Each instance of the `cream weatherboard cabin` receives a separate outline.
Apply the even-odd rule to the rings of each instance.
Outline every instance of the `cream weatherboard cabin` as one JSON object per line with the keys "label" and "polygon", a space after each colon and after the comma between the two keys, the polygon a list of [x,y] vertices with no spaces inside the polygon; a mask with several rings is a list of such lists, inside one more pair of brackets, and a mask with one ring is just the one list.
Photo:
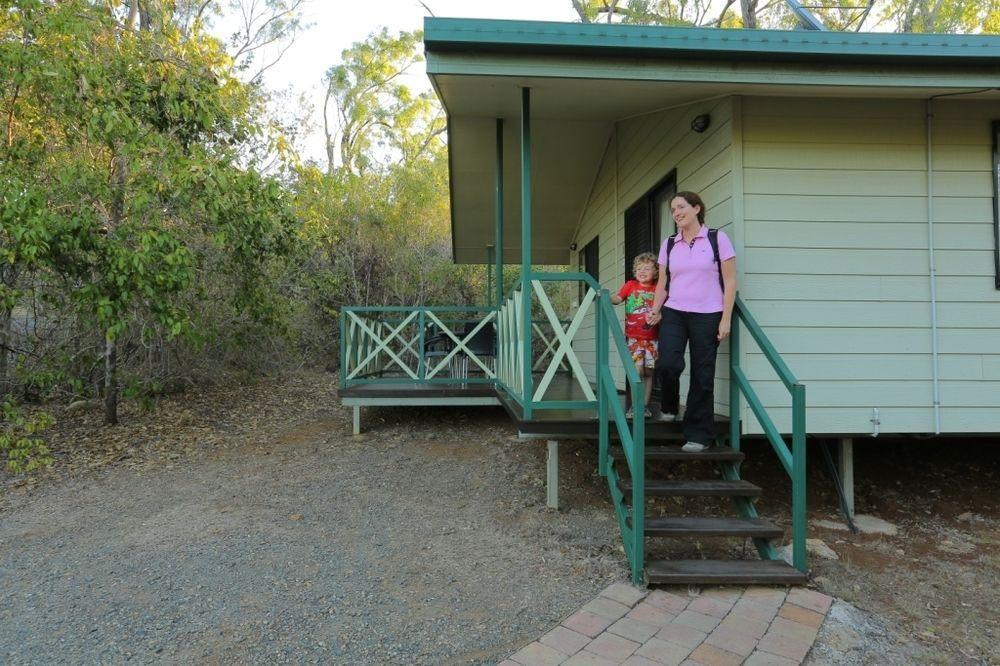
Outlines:
{"label": "cream weatherboard cabin", "polygon": [[[636,582],[797,582],[806,570],[806,435],[841,439],[841,468],[850,496],[851,439],[886,434],[1000,434],[1000,268],[998,210],[1000,175],[1000,37],[711,29],[431,18],[424,23],[427,72],[448,116],[454,261],[489,265],[495,277],[489,302],[477,308],[349,307],[342,311],[341,399],[358,413],[361,406],[387,404],[501,404],[525,437],[550,439],[550,481],[558,439],[594,437]],[[621,395],[642,390],[625,352],[620,315],[607,296],[623,282],[634,254],[656,248],[673,230],[668,199],[675,190],[698,191],[708,204],[708,225],[726,230],[737,249],[739,296],[731,343],[720,350],[716,392],[720,445],[703,454],[685,454],[668,441],[679,436],[675,424],[626,420]],[[761,490],[739,478],[740,438],[764,435],[791,478],[793,568],[778,560],[770,541],[783,533],[757,514],[752,500]],[[719,536],[753,537],[759,561],[645,561],[645,538]],[[733,517],[646,518],[643,497],[650,495],[731,495]],[[645,461],[699,458],[718,465],[722,479],[681,481],[646,478]],[[577,299],[560,310],[555,293],[565,294],[568,282]]]}

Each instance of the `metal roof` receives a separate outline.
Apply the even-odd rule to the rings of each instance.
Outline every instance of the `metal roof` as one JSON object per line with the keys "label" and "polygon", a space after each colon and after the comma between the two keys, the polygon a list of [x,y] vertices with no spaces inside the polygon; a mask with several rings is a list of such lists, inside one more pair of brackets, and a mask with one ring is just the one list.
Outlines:
{"label": "metal roof", "polygon": [[526,54],[548,54],[607,55],[664,58],[731,59],[737,56],[742,60],[833,62],[880,62],[1000,64],[1000,35],[981,35],[830,32],[727,29],[696,27],[649,26],[427,17],[424,22],[424,43],[429,52],[495,52]]}

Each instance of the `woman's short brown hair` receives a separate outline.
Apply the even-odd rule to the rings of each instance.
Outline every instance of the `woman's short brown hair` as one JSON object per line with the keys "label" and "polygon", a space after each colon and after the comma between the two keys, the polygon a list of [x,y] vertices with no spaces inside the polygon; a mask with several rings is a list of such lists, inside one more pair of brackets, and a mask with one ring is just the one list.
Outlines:
{"label": "woman's short brown hair", "polygon": [[697,215],[700,224],[705,225],[705,213],[706,207],[704,202],[697,193],[689,191],[680,191],[671,196],[671,201],[677,198],[683,198],[689,205],[701,207]]}

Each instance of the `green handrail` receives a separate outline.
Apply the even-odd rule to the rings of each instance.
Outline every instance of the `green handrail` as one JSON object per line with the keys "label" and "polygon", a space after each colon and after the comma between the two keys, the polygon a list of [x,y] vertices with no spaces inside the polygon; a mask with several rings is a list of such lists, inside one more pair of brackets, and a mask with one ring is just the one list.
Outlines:
{"label": "green handrail", "polygon": [[[782,465],[792,482],[792,548],[793,566],[804,574],[807,570],[806,538],[807,534],[806,478],[807,455],[806,448],[806,386],[798,381],[754,318],[738,294],[735,301],[733,324],[730,336],[730,439],[732,447],[738,449],[740,445],[740,428],[739,419],[741,395],[746,397],[747,403],[759,423]],[[740,366],[740,325],[741,321],[755,341],[791,395],[792,403],[792,446],[791,451]]]}
{"label": "green handrail", "polygon": [[[623,539],[626,554],[630,563],[633,583],[642,584],[644,572],[644,535],[645,485],[644,422],[640,408],[644,403],[644,389],[629,352],[622,328],[610,324],[617,319],[607,290],[599,290],[597,320],[597,344],[599,443],[599,473],[607,478],[615,512]],[[622,446],[632,483],[631,510],[626,506],[614,460],[609,457],[610,436],[609,407]],[[627,387],[631,394],[634,411],[637,415],[632,421],[631,430],[619,399],[615,382],[609,367],[609,333],[621,361],[625,374]]]}

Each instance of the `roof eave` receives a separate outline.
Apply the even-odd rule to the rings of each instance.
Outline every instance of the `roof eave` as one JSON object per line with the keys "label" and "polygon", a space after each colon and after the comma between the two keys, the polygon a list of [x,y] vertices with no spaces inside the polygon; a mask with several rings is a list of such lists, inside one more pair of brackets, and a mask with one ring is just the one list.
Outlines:
{"label": "roof eave", "polygon": [[649,58],[694,59],[732,59],[737,56],[743,61],[922,63],[1000,64],[1000,36],[974,35],[792,31],[620,25],[427,17],[424,23],[425,48],[432,52],[457,52],[619,56]]}

